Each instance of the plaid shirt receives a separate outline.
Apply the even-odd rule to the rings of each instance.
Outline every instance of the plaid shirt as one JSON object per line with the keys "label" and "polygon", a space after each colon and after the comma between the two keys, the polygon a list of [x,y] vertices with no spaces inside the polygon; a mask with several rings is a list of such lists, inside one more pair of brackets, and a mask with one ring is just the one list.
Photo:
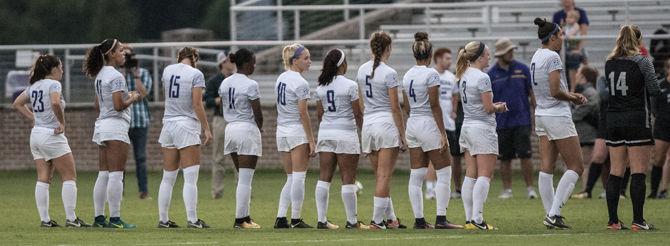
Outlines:
{"label": "plaid shirt", "polygon": [[[131,105],[131,113],[132,117],[130,127],[133,128],[148,128],[150,121],[150,115],[147,98],[146,97],[141,101],[135,103]],[[140,74],[141,80],[143,84],[147,91],[147,94],[150,95],[151,93],[153,81],[151,75],[148,70],[140,67]],[[135,90],[135,85],[133,75],[132,73],[127,73],[126,76],[129,91]]]}

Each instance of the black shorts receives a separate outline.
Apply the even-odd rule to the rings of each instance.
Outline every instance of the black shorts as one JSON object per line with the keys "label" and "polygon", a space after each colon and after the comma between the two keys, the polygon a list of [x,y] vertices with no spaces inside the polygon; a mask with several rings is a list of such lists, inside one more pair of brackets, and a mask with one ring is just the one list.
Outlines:
{"label": "black shorts", "polygon": [[665,120],[657,118],[654,124],[653,135],[655,139],[664,140],[662,141],[670,142],[670,120]]}
{"label": "black shorts", "polygon": [[511,160],[517,158],[525,159],[532,157],[531,140],[530,141],[531,130],[530,126],[520,126],[506,129],[501,129],[497,130],[498,137],[499,153],[498,159],[503,160]]}
{"label": "black shorts", "polygon": [[449,143],[450,154],[453,156],[463,156],[463,153],[460,152],[460,147],[459,142],[461,126],[457,125],[455,131],[446,131],[447,136]]}
{"label": "black shorts", "polygon": [[654,143],[652,134],[651,129],[643,127],[618,127],[614,128],[608,128],[607,131],[606,145],[611,147],[628,146],[640,146],[653,145]]}

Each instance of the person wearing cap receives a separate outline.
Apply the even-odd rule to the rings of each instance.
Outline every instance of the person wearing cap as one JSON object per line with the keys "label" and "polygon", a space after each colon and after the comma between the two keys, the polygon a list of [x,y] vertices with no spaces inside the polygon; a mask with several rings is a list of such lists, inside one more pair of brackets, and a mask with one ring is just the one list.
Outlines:
{"label": "person wearing cap", "polygon": [[[213,139],[212,164],[212,185],[211,190],[213,199],[218,199],[222,197],[223,193],[223,177],[225,172],[224,161],[224,143],[225,121],[223,117],[221,106],[221,99],[218,94],[218,90],[223,80],[235,72],[235,65],[228,58],[225,52],[220,52],[217,56],[217,61],[220,72],[206,82],[206,89],[204,97],[206,108],[210,108],[214,110],[212,122]],[[233,171],[237,177],[237,170],[233,167]]]}
{"label": "person wearing cap", "polygon": [[535,99],[530,81],[531,77],[528,66],[514,59],[514,51],[517,47],[509,38],[500,38],[495,44],[497,63],[487,72],[492,82],[493,102],[506,102],[509,112],[496,113],[498,140],[500,152],[498,158],[501,162],[501,171],[503,183],[503,190],[499,198],[507,199],[512,197],[512,178],[511,161],[517,158],[521,160],[521,165],[527,189],[527,197],[531,199],[538,197],[533,187],[532,174],[533,169],[531,157],[532,153],[530,138],[533,112],[535,107]]}
{"label": "person wearing cap", "polygon": [[[131,105],[131,112],[132,116],[129,131],[129,137],[132,145],[136,168],[136,175],[138,184],[139,198],[144,199],[150,198],[148,192],[146,164],[146,143],[151,119],[150,114],[147,97],[143,97],[141,100]],[[147,69],[139,67],[138,61],[135,57],[132,47],[127,47],[126,62],[123,67],[122,72],[125,76],[127,81],[134,81],[136,75],[138,75],[146,91],[147,95],[151,95],[151,91],[153,82],[151,74]],[[133,91],[137,89],[134,83],[128,83],[128,90]]]}

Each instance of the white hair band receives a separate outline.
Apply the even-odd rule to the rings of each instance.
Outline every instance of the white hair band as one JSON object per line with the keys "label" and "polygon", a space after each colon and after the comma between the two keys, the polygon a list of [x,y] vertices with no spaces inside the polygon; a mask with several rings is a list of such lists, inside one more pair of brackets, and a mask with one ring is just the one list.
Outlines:
{"label": "white hair band", "polygon": [[341,66],[343,63],[345,59],[345,54],[343,50],[339,49],[337,49],[341,54],[341,56],[338,62],[337,63],[337,67]]}

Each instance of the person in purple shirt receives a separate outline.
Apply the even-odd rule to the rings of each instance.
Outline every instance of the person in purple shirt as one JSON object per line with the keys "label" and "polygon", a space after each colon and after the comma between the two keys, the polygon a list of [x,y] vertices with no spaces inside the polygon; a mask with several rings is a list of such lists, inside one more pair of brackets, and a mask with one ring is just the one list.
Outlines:
{"label": "person in purple shirt", "polygon": [[525,182],[527,187],[527,197],[532,199],[537,197],[533,184],[532,174],[533,168],[531,159],[532,153],[530,140],[531,128],[535,105],[535,99],[530,82],[531,75],[527,66],[514,59],[514,51],[516,47],[509,38],[501,38],[495,42],[497,62],[488,72],[492,82],[493,102],[506,102],[509,110],[508,112],[496,114],[498,140],[500,153],[498,157],[501,161],[501,173],[504,188],[499,198],[507,199],[512,197],[511,180],[512,175],[511,166],[511,161],[516,158],[521,159],[521,165]]}
{"label": "person in purple shirt", "polygon": [[[567,35],[567,42],[564,42],[565,58],[564,56],[565,65],[567,73],[566,74],[569,84],[571,93],[575,91],[576,85],[575,78],[577,70],[582,63],[586,65],[587,59],[587,53],[584,48],[586,43],[585,40],[578,39],[588,35],[589,21],[586,11],[583,9],[575,6],[574,0],[561,0],[561,6],[564,8],[554,13],[552,22],[558,24],[567,33],[570,26],[568,23],[568,19],[572,14],[572,18],[577,17],[577,22],[579,29],[576,35]],[[579,12],[577,13],[570,13],[575,11]]]}
{"label": "person in purple shirt", "polygon": [[579,18],[577,22],[580,26],[580,32],[583,37],[588,34],[589,20],[586,11],[583,9],[575,6],[574,0],[561,0],[561,4],[563,7],[563,9],[558,11],[553,14],[552,22],[561,25],[559,26],[564,26],[566,22],[567,14],[569,11],[576,10],[579,12]]}

